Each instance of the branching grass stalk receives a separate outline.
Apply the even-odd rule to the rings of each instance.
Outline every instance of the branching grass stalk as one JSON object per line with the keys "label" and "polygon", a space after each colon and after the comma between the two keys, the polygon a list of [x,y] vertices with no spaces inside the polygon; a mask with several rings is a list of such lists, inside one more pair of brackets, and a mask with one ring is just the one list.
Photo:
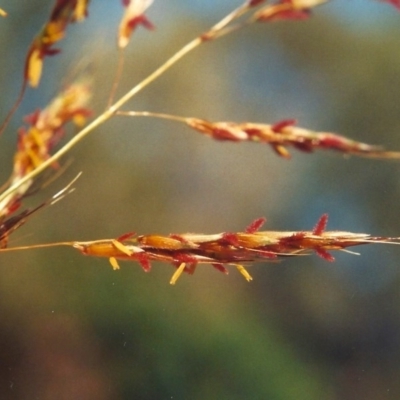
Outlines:
{"label": "branching grass stalk", "polygon": [[117,71],[116,69],[115,75],[110,93],[107,105],[107,108],[111,106],[114,100],[118,86],[118,82],[119,83],[124,69],[125,53],[122,49],[119,49]]}
{"label": "branching grass stalk", "polygon": [[231,22],[245,13],[250,8],[247,1],[222,19],[207,32],[197,37],[185,45],[153,72],[129,91],[79,132],[72,138],[60,149],[40,165],[11,186],[0,195],[0,202],[24,184],[37,176],[68,152],[85,137],[110,118],[124,105],[133,97],[163,74],[176,63],[187,54],[203,43],[220,37],[229,32],[222,30]]}

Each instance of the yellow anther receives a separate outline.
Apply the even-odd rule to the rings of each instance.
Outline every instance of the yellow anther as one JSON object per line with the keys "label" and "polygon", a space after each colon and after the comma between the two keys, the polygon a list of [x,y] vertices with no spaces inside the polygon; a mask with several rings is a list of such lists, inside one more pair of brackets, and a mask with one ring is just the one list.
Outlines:
{"label": "yellow anther", "polygon": [[112,243],[114,247],[123,253],[129,256],[130,256],[134,253],[132,251],[123,244],[120,242],[116,240],[113,240]]}
{"label": "yellow anther", "polygon": [[116,259],[117,258],[111,257],[110,256],[109,261],[114,271],[115,270],[119,270],[120,268],[120,267]]}
{"label": "yellow anther", "polygon": [[42,56],[39,50],[38,49],[34,49],[30,55],[29,57],[28,64],[27,79],[31,87],[37,87],[39,83],[42,71],[43,63]]}
{"label": "yellow anther", "polygon": [[74,19],[79,22],[83,21],[85,19],[86,13],[86,6],[87,8],[86,0],[78,0],[75,7],[74,12]]}
{"label": "yellow anther", "polygon": [[174,285],[179,278],[182,273],[184,270],[186,265],[185,263],[181,263],[180,265],[173,275],[170,281],[170,284],[173,285]]}
{"label": "yellow anther", "polygon": [[235,265],[238,270],[248,282],[252,281],[253,279],[246,269],[241,265],[237,264],[235,264]]}

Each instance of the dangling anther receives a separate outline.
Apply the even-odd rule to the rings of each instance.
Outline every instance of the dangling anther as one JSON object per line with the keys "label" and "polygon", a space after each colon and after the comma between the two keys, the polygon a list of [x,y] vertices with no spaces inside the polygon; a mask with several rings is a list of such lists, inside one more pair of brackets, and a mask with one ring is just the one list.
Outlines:
{"label": "dangling anther", "polygon": [[119,270],[120,268],[120,267],[115,257],[111,257],[110,256],[109,261],[114,271],[115,270]]}
{"label": "dangling anther", "polygon": [[235,264],[235,265],[237,269],[248,282],[252,281],[253,279],[246,269],[241,265],[237,264]]}
{"label": "dangling anther", "polygon": [[170,281],[170,284],[173,285],[174,285],[179,278],[182,273],[184,270],[186,265],[185,263],[181,263],[178,268],[173,275]]}

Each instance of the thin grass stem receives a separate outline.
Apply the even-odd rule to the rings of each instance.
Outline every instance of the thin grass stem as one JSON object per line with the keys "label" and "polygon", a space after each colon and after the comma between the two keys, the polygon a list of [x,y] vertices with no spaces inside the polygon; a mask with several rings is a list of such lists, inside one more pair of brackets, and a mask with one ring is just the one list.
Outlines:
{"label": "thin grass stem", "polygon": [[219,37],[210,34],[217,32],[227,26],[228,24],[248,10],[248,3],[246,2],[233,11],[216,24],[206,33],[197,37],[185,45],[159,67],[124,95],[106,110],[85,127],[72,138],[60,149],[40,165],[11,186],[0,195],[0,202],[16,190],[25,183],[37,176],[68,152],[85,137],[99,126],[105,122],[110,118],[124,105],[133,97],[142,90],[163,74],[176,63],[187,54],[206,41]]}
{"label": "thin grass stem", "polygon": [[119,116],[140,117],[149,117],[176,121],[185,123],[188,119],[185,117],[179,116],[163,113],[159,113],[144,111],[119,111],[115,114]]}

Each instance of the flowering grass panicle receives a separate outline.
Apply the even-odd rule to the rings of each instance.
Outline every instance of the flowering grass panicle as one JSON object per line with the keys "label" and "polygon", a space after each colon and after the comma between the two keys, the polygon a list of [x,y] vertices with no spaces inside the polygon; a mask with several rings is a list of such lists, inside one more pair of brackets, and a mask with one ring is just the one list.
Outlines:
{"label": "flowering grass panicle", "polygon": [[[323,215],[312,231],[259,231],[265,219],[257,219],[242,232],[225,232],[214,234],[137,235],[132,233],[125,234],[115,239],[61,242],[21,247],[7,248],[10,234],[16,230],[36,211],[61,199],[72,190],[70,184],[47,201],[31,209],[26,209],[16,214],[24,197],[39,189],[43,177],[39,175],[44,171],[58,166],[62,157],[91,132],[114,116],[149,117],[172,120],[182,123],[203,134],[219,141],[264,143],[269,145],[280,157],[290,158],[289,148],[294,148],[308,153],[318,149],[333,150],[346,154],[372,158],[395,159],[400,158],[400,151],[386,151],[379,147],[352,140],[339,134],[315,131],[298,127],[294,119],[288,119],[272,124],[248,122],[211,122],[205,119],[183,117],[149,111],[121,111],[122,107],[142,90],[153,82],[186,55],[205,42],[210,42],[257,22],[300,20],[309,18],[316,7],[325,4],[330,0],[280,0],[273,2],[262,0],[246,0],[210,28],[190,41],[113,104],[114,94],[123,69],[123,62],[119,65],[106,109],[85,126],[56,151],[56,146],[64,134],[65,125],[70,122],[81,128],[90,114],[88,107],[91,89],[87,80],[77,81],[66,88],[44,109],[33,113],[25,119],[27,125],[19,130],[11,177],[3,186],[0,195],[0,248],[4,251],[60,246],[71,246],[87,256],[108,257],[114,269],[119,269],[118,260],[137,261],[146,272],[151,269],[151,262],[158,261],[169,263],[177,269],[170,281],[173,285],[184,271],[192,275],[199,264],[207,264],[224,273],[228,272],[228,266],[235,266],[249,282],[252,278],[243,265],[260,261],[276,261],[286,257],[295,257],[315,253],[327,261],[334,261],[331,250],[348,251],[348,247],[374,243],[399,243],[399,238],[377,237],[367,234],[342,231],[326,231],[327,215]],[[88,16],[89,0],[55,0],[53,8],[47,21],[33,41],[27,52],[20,95],[0,128],[0,133],[4,131],[10,119],[22,100],[27,86],[37,87],[41,81],[44,58],[60,51],[53,46],[64,38],[70,22],[81,21]],[[119,26],[115,28],[120,61],[134,31],[141,25],[149,30],[154,27],[146,15],[154,0],[122,0],[124,8]],[[399,9],[399,0],[383,0]],[[0,16],[6,16],[5,10],[0,9]]]}

